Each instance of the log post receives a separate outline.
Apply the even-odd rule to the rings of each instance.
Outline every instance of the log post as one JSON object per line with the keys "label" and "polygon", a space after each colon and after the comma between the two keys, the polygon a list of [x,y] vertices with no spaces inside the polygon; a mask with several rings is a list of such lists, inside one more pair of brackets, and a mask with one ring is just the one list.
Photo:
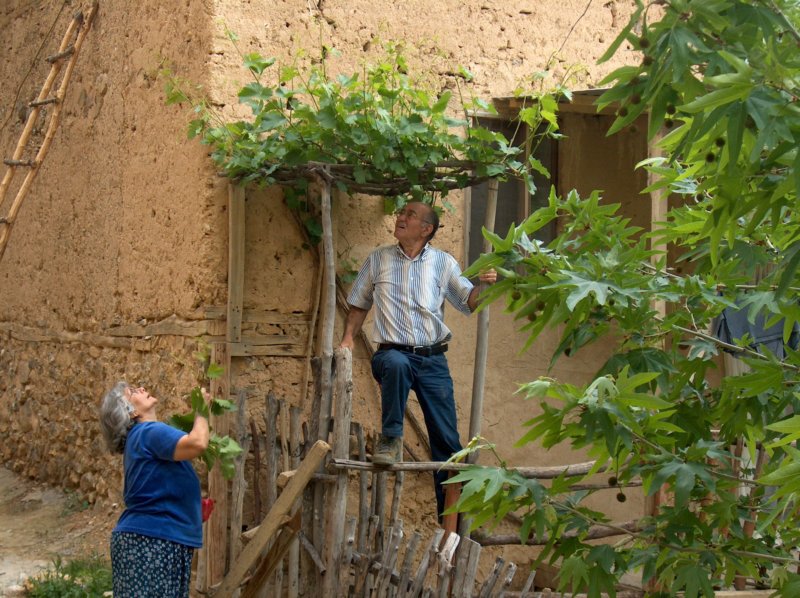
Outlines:
{"label": "log post", "polygon": [[[326,573],[323,579],[323,596],[334,596],[339,586],[338,576],[344,539],[344,528],[346,515],[348,476],[347,470],[339,470],[333,491],[328,493],[329,502],[325,546],[325,555]],[[352,354],[349,348],[336,349],[336,410],[334,420],[333,453],[336,458],[347,458],[349,454],[349,436],[352,411]]]}

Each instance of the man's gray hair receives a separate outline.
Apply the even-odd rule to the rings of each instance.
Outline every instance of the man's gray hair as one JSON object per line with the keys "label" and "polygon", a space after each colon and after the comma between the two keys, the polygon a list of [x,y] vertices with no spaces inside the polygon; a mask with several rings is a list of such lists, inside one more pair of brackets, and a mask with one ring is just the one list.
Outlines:
{"label": "man's gray hair", "polygon": [[109,450],[113,453],[123,453],[128,433],[134,422],[131,417],[133,408],[125,396],[125,392],[129,385],[126,381],[118,381],[103,398],[100,410],[100,426]]}

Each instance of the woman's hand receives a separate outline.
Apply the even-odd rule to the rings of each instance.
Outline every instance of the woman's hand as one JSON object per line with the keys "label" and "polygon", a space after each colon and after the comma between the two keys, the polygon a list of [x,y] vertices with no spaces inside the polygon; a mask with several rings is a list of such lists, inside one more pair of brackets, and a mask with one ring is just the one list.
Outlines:
{"label": "woman's hand", "polygon": [[[208,419],[203,415],[196,413],[192,430],[187,434],[180,438],[176,446],[173,458],[176,461],[190,460],[200,456],[208,447],[210,435]],[[201,393],[210,411],[211,397],[206,388],[201,388]]]}

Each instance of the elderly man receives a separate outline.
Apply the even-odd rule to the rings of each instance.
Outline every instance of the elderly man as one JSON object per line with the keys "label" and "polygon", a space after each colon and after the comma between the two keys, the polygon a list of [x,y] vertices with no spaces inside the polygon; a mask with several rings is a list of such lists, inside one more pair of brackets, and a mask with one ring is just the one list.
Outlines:
{"label": "elderly man", "polygon": [[[438,214],[427,203],[415,202],[406,205],[397,215],[394,232],[399,244],[380,247],[370,254],[360,271],[348,298],[350,309],[340,347],[353,347],[355,334],[359,331],[371,307],[375,307],[373,340],[379,344],[372,361],[372,372],[382,389],[382,433],[373,455],[374,464],[389,465],[401,460],[404,415],[409,391],[414,390],[423,412],[434,461],[444,461],[462,448],[458,432],[452,380],[445,354],[452,334],[444,322],[444,302],[446,298],[459,311],[469,315],[477,306],[479,289],[461,274],[461,270],[454,257],[429,245],[439,226]],[[446,472],[436,472],[434,476],[438,515],[442,513],[444,502],[442,483],[446,478]],[[479,276],[480,281],[490,284],[496,282],[496,271],[490,270]]]}

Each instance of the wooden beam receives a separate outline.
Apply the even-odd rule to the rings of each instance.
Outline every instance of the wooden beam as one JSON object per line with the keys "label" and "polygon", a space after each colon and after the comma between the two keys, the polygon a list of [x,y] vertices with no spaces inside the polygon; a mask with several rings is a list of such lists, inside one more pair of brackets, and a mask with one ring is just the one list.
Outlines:
{"label": "wooden beam", "polygon": [[79,343],[101,347],[129,349],[133,348],[142,351],[151,351],[151,341],[146,339],[120,338],[84,332],[73,332],[31,327],[12,322],[0,322],[0,332],[10,333],[11,338],[23,342]]}
{"label": "wooden beam", "polygon": [[[365,470],[377,472],[408,471],[424,472],[429,471],[460,471],[472,467],[483,467],[483,466],[463,463],[443,462],[401,462],[388,466],[378,465],[368,462],[333,458],[328,465],[329,470],[343,469]],[[544,479],[552,479],[563,475],[570,477],[586,475],[596,465],[593,461],[561,466],[533,467],[508,467],[509,471],[514,471],[527,478]],[[604,472],[607,467],[603,466],[596,473]]]}
{"label": "wooden beam", "polygon": [[[228,482],[224,479],[219,464],[208,473],[208,483],[209,495],[215,502],[215,510],[208,522],[209,531],[208,538],[209,542],[206,548],[207,580],[208,585],[212,586],[222,580],[226,569],[229,507],[228,492]],[[231,362],[229,353],[224,343],[214,343],[212,346],[211,361],[223,368],[223,375],[211,381],[211,394],[215,397],[229,398],[230,389]],[[214,432],[222,436],[228,434],[229,428],[229,419],[227,413],[219,416],[212,416],[211,425]]]}
{"label": "wooden beam", "polygon": [[[302,324],[307,324],[312,318],[311,314],[301,313],[283,313],[272,310],[263,310],[248,308],[243,309],[242,321],[249,323],[263,323],[284,325],[291,324],[297,325]],[[210,319],[225,320],[227,312],[227,306],[208,306],[198,311],[201,320],[205,318]]]}
{"label": "wooden beam", "polygon": [[[277,342],[273,344],[269,342],[261,343],[241,342],[239,343],[232,343],[230,346],[231,356],[236,357],[263,356],[278,356],[297,357],[304,356],[305,348],[301,345],[290,343],[283,343]],[[270,339],[265,337],[264,340],[269,341]]]}
{"label": "wooden beam", "polygon": [[258,566],[255,572],[248,582],[244,590],[241,595],[241,598],[256,598],[268,579],[288,550],[300,530],[301,518],[301,512],[299,509],[296,514],[282,526],[278,539]]}
{"label": "wooden beam", "polygon": [[245,258],[245,187],[238,185],[228,184],[228,220],[229,224],[228,255],[228,292],[227,315],[227,341],[233,343],[241,342],[242,328]]}
{"label": "wooden beam", "polygon": [[187,320],[173,314],[161,320],[147,324],[128,324],[111,328],[106,331],[110,336],[119,337],[139,337],[167,335],[196,337],[211,334],[213,320]]}
{"label": "wooden beam", "polygon": [[281,526],[284,518],[292,509],[295,502],[301,495],[307,484],[330,450],[330,446],[324,441],[318,440],[311,448],[292,479],[263,520],[255,537],[244,549],[236,562],[232,564],[229,572],[218,588],[209,593],[223,597],[230,596],[239,586],[247,572],[256,562],[260,554]]}

